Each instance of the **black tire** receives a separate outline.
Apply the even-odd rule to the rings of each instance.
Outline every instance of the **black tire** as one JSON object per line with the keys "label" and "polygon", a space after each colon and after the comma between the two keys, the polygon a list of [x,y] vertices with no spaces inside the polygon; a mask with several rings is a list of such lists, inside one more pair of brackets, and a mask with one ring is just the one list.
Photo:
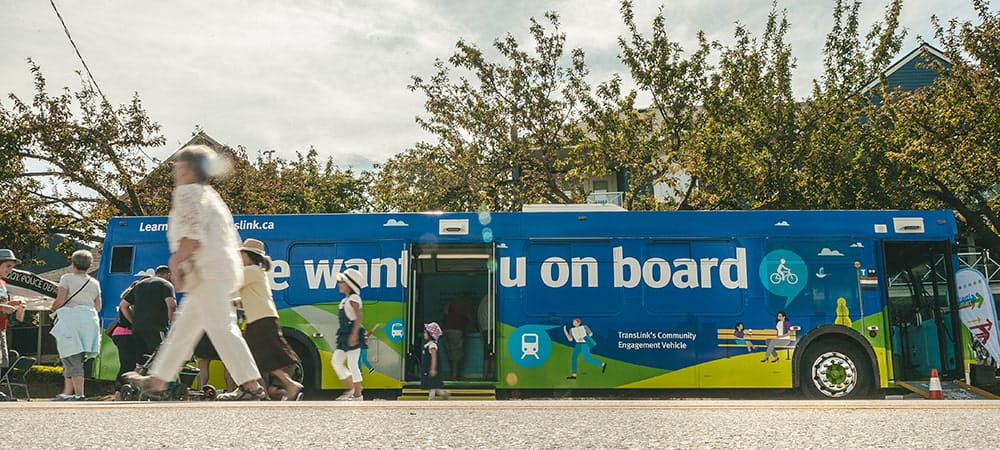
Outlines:
{"label": "black tire", "polygon": [[815,399],[857,399],[870,397],[875,385],[872,362],[866,353],[854,343],[843,339],[825,339],[809,345],[806,349],[799,368],[800,386],[805,396]]}
{"label": "black tire", "polygon": [[123,384],[120,389],[120,396],[121,400],[126,401],[137,401],[139,398],[139,390],[130,384]]}
{"label": "black tire", "polygon": [[177,383],[170,388],[169,400],[187,400],[188,398],[189,388],[183,384]]}
{"label": "black tire", "polygon": [[202,395],[204,400],[211,400],[215,398],[217,391],[215,387],[209,384],[207,384],[201,388]]}
{"label": "black tire", "polygon": [[296,381],[303,384],[305,392],[316,392],[320,390],[320,378],[317,352],[308,350],[309,347],[295,339],[289,339],[286,337],[288,343],[299,358],[300,362],[293,367],[290,374],[291,378]]}

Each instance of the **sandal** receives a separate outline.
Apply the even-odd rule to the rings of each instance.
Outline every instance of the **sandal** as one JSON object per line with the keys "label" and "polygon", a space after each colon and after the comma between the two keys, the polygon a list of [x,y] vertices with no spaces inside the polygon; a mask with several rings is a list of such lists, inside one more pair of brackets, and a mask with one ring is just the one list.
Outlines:
{"label": "sandal", "polygon": [[220,394],[215,397],[216,400],[225,401],[263,400],[268,400],[267,395],[265,390],[259,386],[255,390],[250,390],[240,385],[236,390]]}
{"label": "sandal", "polygon": [[161,397],[166,393],[168,384],[161,388],[153,388],[154,383],[151,376],[141,375],[134,371],[132,371],[122,374],[122,379],[127,383],[138,389],[139,393],[146,397],[159,399]]}

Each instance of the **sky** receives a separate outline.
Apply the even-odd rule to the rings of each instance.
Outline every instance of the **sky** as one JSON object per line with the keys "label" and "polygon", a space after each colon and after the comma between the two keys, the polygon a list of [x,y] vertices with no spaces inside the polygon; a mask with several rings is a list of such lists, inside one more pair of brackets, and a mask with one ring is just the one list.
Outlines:
{"label": "sky", "polygon": [[[619,73],[628,81],[627,71],[618,59],[617,37],[625,33],[617,0],[438,0],[330,0],[246,1],[56,0],[56,4],[96,81],[112,104],[125,104],[138,92],[150,117],[161,125],[168,144],[147,153],[162,160],[188,140],[197,126],[223,144],[246,147],[251,154],[270,149],[287,158],[311,147],[340,166],[364,170],[430,137],[414,121],[423,112],[423,96],[406,88],[412,75],[431,76],[435,58],[447,59],[459,38],[484,48],[508,32],[526,44],[530,17],[541,19],[546,11],[558,12],[568,47],[584,50],[593,87]],[[34,90],[26,59],[31,57],[41,68],[51,89],[79,87],[81,66],[48,0],[0,0],[0,104],[9,105],[8,93],[29,100]],[[771,6],[771,0],[675,0],[662,2],[670,36],[692,51],[699,29],[711,40],[731,43],[734,26],[738,21],[759,35]],[[833,0],[778,0],[778,8],[786,9],[791,26],[788,38],[798,65],[793,73],[795,94],[804,97],[822,68],[821,48],[830,25]],[[930,17],[975,19],[971,0],[905,0],[901,23],[908,31],[902,54],[914,49],[922,38],[935,45]],[[635,0],[637,25],[647,32],[661,2]],[[862,4],[862,31],[883,14],[886,1],[867,1]]]}

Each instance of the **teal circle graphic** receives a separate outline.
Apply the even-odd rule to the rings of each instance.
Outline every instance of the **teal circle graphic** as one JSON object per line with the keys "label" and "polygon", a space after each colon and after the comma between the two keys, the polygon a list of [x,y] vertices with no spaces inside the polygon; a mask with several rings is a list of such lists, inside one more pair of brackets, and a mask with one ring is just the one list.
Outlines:
{"label": "teal circle graphic", "polygon": [[546,362],[551,355],[552,347],[552,343],[547,331],[552,326],[534,325],[525,325],[518,328],[512,333],[508,339],[508,353],[513,361],[520,366],[527,368],[537,368]]}
{"label": "teal circle graphic", "polygon": [[397,318],[388,322],[385,327],[385,333],[388,340],[392,342],[402,342],[405,337],[405,322],[401,319]]}
{"label": "teal circle graphic", "polygon": [[777,296],[786,298],[785,307],[805,288],[808,280],[809,270],[803,259],[797,254],[788,250],[775,250],[768,253],[760,264],[759,273],[761,282],[768,291]]}

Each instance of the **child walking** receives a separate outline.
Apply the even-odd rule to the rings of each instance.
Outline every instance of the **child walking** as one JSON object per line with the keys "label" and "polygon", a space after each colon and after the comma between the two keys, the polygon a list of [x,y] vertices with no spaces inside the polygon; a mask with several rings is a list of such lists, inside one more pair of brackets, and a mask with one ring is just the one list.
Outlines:
{"label": "child walking", "polygon": [[439,360],[438,355],[438,346],[437,341],[442,334],[442,328],[435,322],[425,324],[424,340],[428,341],[424,344],[421,360],[421,389],[425,389],[429,390],[428,400],[434,400],[435,396],[439,395],[443,396],[446,400],[450,398],[450,393],[443,389],[443,381],[438,369]]}

